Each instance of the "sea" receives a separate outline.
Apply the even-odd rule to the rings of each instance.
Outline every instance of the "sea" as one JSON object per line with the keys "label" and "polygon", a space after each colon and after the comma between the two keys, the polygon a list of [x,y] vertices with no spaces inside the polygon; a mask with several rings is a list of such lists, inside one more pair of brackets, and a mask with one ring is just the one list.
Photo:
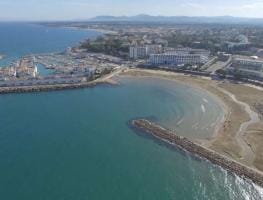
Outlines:
{"label": "sea", "polygon": [[76,46],[80,42],[87,38],[93,38],[101,34],[94,31],[90,31],[78,30],[67,28],[58,28],[43,26],[35,24],[21,23],[7,23],[2,22],[0,25],[0,55],[4,55],[4,59],[0,61],[0,67],[8,66],[11,62],[16,60],[24,56],[32,54],[48,53],[53,52],[51,53],[61,52],[65,51],[67,47]]}
{"label": "sea", "polygon": [[[218,101],[204,91],[171,81],[154,78],[118,77],[119,85],[111,86],[102,84],[92,88],[38,93],[0,95],[0,199],[9,200],[26,200],[30,199],[47,200],[99,200],[103,199],[122,200],[178,200],[260,200],[263,196],[263,190],[249,181],[231,174],[221,168],[181,150],[150,138],[145,135],[130,128],[129,120],[142,117],[150,119],[182,135],[195,139],[204,139],[212,137],[216,124],[223,118],[223,109]],[[6,59],[2,61],[3,65],[26,54],[64,51],[68,46],[75,45],[82,40],[100,35],[93,31],[85,31],[61,28],[52,28],[32,24],[18,23],[0,23],[0,53],[6,54]]]}

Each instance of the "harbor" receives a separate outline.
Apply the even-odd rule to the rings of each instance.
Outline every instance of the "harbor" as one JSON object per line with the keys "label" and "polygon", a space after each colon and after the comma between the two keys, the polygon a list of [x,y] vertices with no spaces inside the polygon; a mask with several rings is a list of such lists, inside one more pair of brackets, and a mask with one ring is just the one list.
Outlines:
{"label": "harbor", "polygon": [[[21,91],[21,87],[34,87],[38,90],[43,87],[38,86],[48,86],[45,88],[51,88],[50,85],[71,85],[75,88],[74,84],[85,85],[88,83],[113,72],[120,68],[125,67],[126,63],[119,58],[102,54],[90,53],[76,49],[68,48],[64,53],[35,54],[23,57],[19,60],[12,63],[6,67],[0,68],[0,87],[1,91]],[[62,86],[58,88],[68,88],[68,86]]]}

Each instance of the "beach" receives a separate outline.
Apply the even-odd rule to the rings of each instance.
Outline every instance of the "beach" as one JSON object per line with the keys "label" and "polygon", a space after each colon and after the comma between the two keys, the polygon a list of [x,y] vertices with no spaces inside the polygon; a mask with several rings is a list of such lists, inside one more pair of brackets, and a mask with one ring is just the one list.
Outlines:
{"label": "beach", "polygon": [[156,77],[174,81],[204,90],[217,99],[222,106],[224,111],[224,119],[219,123],[215,129],[215,133],[212,133],[213,137],[211,139],[203,140],[198,140],[194,141],[210,149],[211,149],[222,155],[226,156],[250,167],[263,171],[263,158],[262,153],[263,147],[261,147],[263,140],[263,120],[262,113],[260,112],[261,104],[263,101],[263,92],[257,88],[242,84],[237,84],[219,81],[213,81],[209,78],[206,78],[156,70],[132,69],[120,74],[123,76],[150,77]]}

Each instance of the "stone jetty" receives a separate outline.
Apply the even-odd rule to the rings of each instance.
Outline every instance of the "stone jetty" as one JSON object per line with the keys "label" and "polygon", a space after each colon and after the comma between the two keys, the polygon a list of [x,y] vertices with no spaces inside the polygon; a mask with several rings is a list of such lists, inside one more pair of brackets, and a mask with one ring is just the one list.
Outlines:
{"label": "stone jetty", "polygon": [[[30,86],[12,87],[0,87],[0,94],[21,93],[27,93],[38,92],[55,91],[62,90],[73,89],[84,88],[93,87],[99,84],[103,84],[105,82],[82,82],[84,83],[72,84],[66,84],[48,85],[38,85]],[[106,82],[105,83],[106,85]]]}
{"label": "stone jetty", "polygon": [[263,174],[255,169],[250,168],[242,164],[224,156],[217,153],[198,144],[193,142],[188,139],[184,137],[178,136],[173,132],[162,127],[154,123],[144,119],[139,119],[135,120],[132,120],[130,125],[135,128],[151,135],[156,138],[164,141],[170,144],[176,145],[178,147],[199,157],[206,159],[212,163],[216,165],[220,166],[228,171],[237,175],[240,177],[250,180],[261,187],[263,187]]}

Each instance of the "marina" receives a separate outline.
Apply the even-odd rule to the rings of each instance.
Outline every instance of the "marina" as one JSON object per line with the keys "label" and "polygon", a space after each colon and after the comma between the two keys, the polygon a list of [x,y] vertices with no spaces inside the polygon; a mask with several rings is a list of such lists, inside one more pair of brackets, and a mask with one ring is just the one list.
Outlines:
{"label": "marina", "polygon": [[125,62],[118,58],[101,54],[93,54],[76,50],[72,50],[70,48],[64,53],[32,55],[24,57],[18,61],[15,62],[9,66],[4,68],[0,68],[0,87],[13,87],[45,85],[68,84],[73,84],[92,81],[121,67],[124,67]]}

